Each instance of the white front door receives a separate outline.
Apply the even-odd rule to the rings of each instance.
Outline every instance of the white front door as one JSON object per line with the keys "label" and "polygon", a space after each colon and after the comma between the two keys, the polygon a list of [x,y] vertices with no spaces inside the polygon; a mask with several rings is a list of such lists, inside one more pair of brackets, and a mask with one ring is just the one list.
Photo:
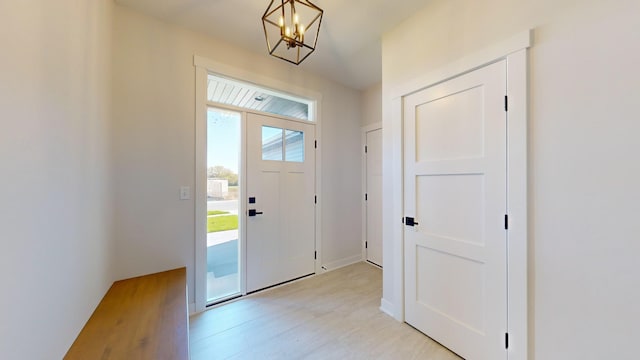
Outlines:
{"label": "white front door", "polygon": [[247,113],[247,197],[246,244],[247,263],[246,284],[246,291],[251,292],[314,273],[315,269],[315,178],[314,125],[255,114]]}
{"label": "white front door", "polygon": [[506,359],[505,336],[507,329],[507,249],[505,223],[506,205],[506,114],[504,101],[506,93],[506,63],[502,61],[423,90],[404,99],[405,138],[405,317],[407,322],[466,359],[475,360],[491,360]]}
{"label": "white front door", "polygon": [[382,267],[383,254],[382,253],[382,129],[378,129],[366,132],[366,199],[366,257],[368,261]]}

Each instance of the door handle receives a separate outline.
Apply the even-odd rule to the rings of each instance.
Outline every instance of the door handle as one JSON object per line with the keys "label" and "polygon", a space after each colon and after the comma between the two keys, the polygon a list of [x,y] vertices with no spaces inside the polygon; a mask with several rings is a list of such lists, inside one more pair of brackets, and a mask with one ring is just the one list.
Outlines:
{"label": "door handle", "polygon": [[259,211],[258,211],[255,209],[249,209],[248,212],[248,216],[250,216],[250,217],[263,214],[263,212]]}
{"label": "door handle", "polygon": [[415,220],[413,217],[405,217],[405,225],[410,226],[419,225],[417,221],[416,223]]}

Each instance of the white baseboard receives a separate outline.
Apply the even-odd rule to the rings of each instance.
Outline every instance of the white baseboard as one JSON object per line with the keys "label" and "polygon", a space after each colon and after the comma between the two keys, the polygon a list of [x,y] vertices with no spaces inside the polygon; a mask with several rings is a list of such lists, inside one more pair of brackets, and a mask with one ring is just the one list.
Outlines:
{"label": "white baseboard", "polygon": [[394,312],[394,308],[393,304],[383,298],[382,300],[381,298],[381,303],[380,310],[390,316],[395,318]]}
{"label": "white baseboard", "polygon": [[362,254],[357,255],[345,258],[329,263],[324,264],[322,267],[323,272],[331,271],[334,270],[350,265],[363,261]]}

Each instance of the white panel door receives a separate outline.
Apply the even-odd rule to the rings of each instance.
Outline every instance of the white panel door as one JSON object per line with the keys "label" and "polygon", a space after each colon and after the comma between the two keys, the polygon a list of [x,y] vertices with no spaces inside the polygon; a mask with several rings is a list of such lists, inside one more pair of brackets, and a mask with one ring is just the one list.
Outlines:
{"label": "white panel door", "polygon": [[[507,329],[507,282],[506,261],[507,251],[505,223],[506,205],[506,115],[504,101],[506,93],[506,63],[502,61],[426,89],[405,98],[404,107],[405,129],[405,314],[407,322],[466,359],[471,360],[491,360],[506,359],[505,336]],[[411,226],[411,219],[417,224]]]}
{"label": "white panel door", "polygon": [[248,293],[314,273],[315,268],[315,176],[314,125],[248,113],[247,118],[247,193],[246,248],[247,259],[246,288]]}
{"label": "white panel door", "polygon": [[366,132],[366,252],[367,260],[379,266],[382,266],[383,257],[382,250],[382,129],[380,129]]}

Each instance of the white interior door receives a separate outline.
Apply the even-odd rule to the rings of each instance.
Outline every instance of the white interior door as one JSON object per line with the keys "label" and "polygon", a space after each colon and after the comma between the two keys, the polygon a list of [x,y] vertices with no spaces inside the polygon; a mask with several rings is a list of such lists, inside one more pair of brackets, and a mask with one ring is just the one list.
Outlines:
{"label": "white interior door", "polygon": [[315,178],[314,125],[248,113],[247,118],[247,195],[246,246],[247,261],[246,286],[247,293],[314,273],[315,269]]}
{"label": "white interior door", "polygon": [[507,329],[507,282],[506,261],[507,251],[505,223],[506,205],[506,116],[504,101],[506,93],[506,63],[502,61],[426,89],[405,98],[404,108],[405,130],[405,317],[407,322],[466,359],[491,360],[506,359],[505,336]]}
{"label": "white interior door", "polygon": [[366,132],[366,235],[366,252],[367,260],[379,266],[383,265],[382,242],[382,129],[378,129]]}

